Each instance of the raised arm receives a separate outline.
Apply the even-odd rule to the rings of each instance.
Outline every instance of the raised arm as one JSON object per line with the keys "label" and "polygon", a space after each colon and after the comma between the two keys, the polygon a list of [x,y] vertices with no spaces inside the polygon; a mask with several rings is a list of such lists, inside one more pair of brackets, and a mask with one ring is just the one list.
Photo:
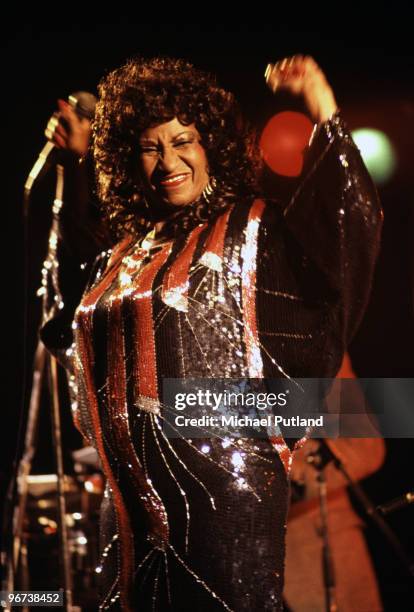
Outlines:
{"label": "raised arm", "polygon": [[63,202],[61,208],[55,206],[52,225],[49,237],[49,248],[43,271],[42,289],[43,295],[43,320],[40,335],[46,346],[61,357],[61,350],[69,347],[72,342],[72,334],[71,325],[74,313],[90,276],[95,261],[99,254],[110,246],[110,239],[102,220],[94,190],[94,175],[92,161],[88,155],[91,125],[88,119],[78,117],[69,104],[59,100],[59,110],[48,123],[46,135],[62,152],[61,161],[64,171],[64,185]]}
{"label": "raised arm", "polygon": [[324,74],[312,58],[300,56],[295,57],[268,66],[266,73],[267,84],[274,91],[283,88],[303,97],[310,115],[315,122],[315,130],[308,149],[305,153],[305,163],[299,187],[286,207],[284,214],[287,225],[304,252],[325,276],[341,303],[339,311],[341,319],[336,322],[337,329],[341,331],[343,350],[348,345],[362,317],[368,298],[376,259],[379,247],[382,222],[382,213],[376,190],[356,146],[338,109],[333,92]]}

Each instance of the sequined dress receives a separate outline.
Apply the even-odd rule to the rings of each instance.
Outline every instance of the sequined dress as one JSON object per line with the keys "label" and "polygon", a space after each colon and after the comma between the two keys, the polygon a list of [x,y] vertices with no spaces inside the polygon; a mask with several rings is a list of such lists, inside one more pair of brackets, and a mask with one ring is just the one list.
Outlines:
{"label": "sequined dress", "polygon": [[79,298],[85,278],[57,308],[58,277],[63,273],[56,255],[59,238],[56,228],[44,278],[46,313],[41,337],[51,350],[57,351],[70,371],[72,384],[76,391],[75,421],[88,442],[97,449],[107,481],[101,514],[101,609],[122,610],[278,611],[282,609],[284,541],[289,487],[288,474],[294,447],[281,437],[233,440],[212,437],[196,439],[166,438],[162,425],[172,417],[163,400],[163,381],[167,378],[235,378],[334,377],[339,368],[345,348],[356,329],[367,302],[378,245],[382,218],[376,192],[340,114],[319,127],[308,152],[302,181],[283,213],[271,202],[255,197],[233,200],[203,222],[193,223],[166,240],[150,257],[130,236],[98,256],[79,305]]}

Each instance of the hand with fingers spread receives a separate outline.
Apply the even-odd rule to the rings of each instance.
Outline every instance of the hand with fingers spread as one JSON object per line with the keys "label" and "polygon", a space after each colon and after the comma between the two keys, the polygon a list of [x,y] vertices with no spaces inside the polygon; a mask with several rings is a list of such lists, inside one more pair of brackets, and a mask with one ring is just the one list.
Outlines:
{"label": "hand with fingers spread", "polygon": [[67,151],[80,158],[86,155],[88,150],[91,132],[91,123],[89,119],[78,116],[72,106],[67,102],[63,100],[58,100],[59,111],[54,113],[50,119],[45,130],[45,135],[47,139],[54,143],[56,147]]}
{"label": "hand with fingers spread", "polygon": [[265,75],[266,82],[269,87],[274,93],[278,90],[284,90],[296,95],[302,95],[310,115],[315,122],[323,122],[330,118],[338,109],[332,89],[327,80],[325,75],[314,59],[309,56],[295,55],[277,62],[275,64],[269,63],[266,68]]}

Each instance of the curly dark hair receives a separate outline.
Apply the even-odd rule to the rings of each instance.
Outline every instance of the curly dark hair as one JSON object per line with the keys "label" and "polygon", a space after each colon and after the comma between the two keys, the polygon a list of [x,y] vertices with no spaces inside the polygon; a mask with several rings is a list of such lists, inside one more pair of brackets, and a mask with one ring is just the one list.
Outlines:
{"label": "curly dark hair", "polygon": [[138,173],[138,135],[145,129],[168,121],[176,117],[184,126],[194,123],[199,132],[209,163],[210,172],[217,181],[215,200],[226,193],[241,196],[255,193],[258,159],[255,154],[254,133],[242,120],[240,111],[233,95],[219,87],[214,76],[196,68],[186,60],[163,57],[147,58],[138,57],[130,60],[123,66],[104,77],[99,85],[100,98],[97,106],[93,129],[93,151],[97,176],[97,189],[105,217],[116,236],[120,237],[126,233],[141,233],[143,228],[148,225],[148,214],[144,205],[143,192]]}

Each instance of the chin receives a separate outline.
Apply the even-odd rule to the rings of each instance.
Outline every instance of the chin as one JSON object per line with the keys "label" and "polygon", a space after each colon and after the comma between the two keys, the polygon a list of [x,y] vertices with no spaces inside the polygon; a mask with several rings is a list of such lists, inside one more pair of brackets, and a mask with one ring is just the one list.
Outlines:
{"label": "chin", "polygon": [[175,200],[169,200],[165,201],[165,204],[172,207],[178,207],[185,206],[191,203],[192,202],[187,199],[179,199]]}
{"label": "chin", "polygon": [[176,197],[169,198],[163,200],[166,205],[168,206],[175,207],[179,207],[186,206],[190,204],[195,201],[196,198],[194,198],[187,196],[183,195],[181,196],[177,195]]}
{"label": "chin", "polygon": [[158,194],[152,193],[150,196],[152,206],[160,211],[164,209],[167,213],[169,209],[175,209],[186,206],[194,202],[198,199],[199,195],[200,194],[196,194],[187,192],[186,193],[182,193],[168,194]]}

